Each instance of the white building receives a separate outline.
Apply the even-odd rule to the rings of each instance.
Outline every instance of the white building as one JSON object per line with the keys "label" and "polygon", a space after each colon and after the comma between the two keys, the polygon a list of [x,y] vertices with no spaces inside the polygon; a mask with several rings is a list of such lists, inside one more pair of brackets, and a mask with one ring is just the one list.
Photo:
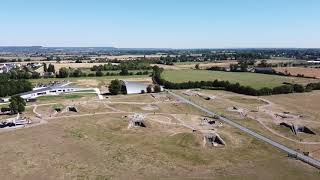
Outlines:
{"label": "white building", "polygon": [[79,91],[86,90],[88,90],[88,88],[78,88],[66,86],[55,86],[51,87],[47,87],[36,89],[32,91],[27,92],[19,94],[22,98],[27,100],[29,99],[33,99],[43,95],[58,95],[62,93],[67,93]]}
{"label": "white building", "polygon": [[[123,87],[125,87],[125,90],[126,94],[139,94],[143,92],[147,93],[147,88],[150,84],[145,83],[141,82],[128,81],[122,80],[120,81]],[[163,89],[161,86],[161,91],[163,91]]]}

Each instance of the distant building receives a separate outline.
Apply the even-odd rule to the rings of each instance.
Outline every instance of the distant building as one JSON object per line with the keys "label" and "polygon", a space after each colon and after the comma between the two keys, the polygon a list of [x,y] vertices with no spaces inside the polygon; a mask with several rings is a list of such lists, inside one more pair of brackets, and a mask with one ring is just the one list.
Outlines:
{"label": "distant building", "polygon": [[320,64],[320,59],[318,60],[307,61],[308,63],[315,64]]}
{"label": "distant building", "polygon": [[10,63],[6,63],[4,64],[0,64],[0,73],[8,73],[11,69],[15,68],[19,68],[22,66],[19,64]]}
{"label": "distant building", "polygon": [[[143,83],[141,82],[137,82],[121,80],[121,83],[124,88],[125,86],[125,93],[128,94],[139,94],[143,92],[147,92],[147,88],[150,84]],[[163,89],[161,86],[161,91],[163,91]]]}
{"label": "distant building", "polygon": [[143,92],[147,92],[147,90],[146,90],[149,84],[146,84],[141,82],[137,82],[121,80],[121,83],[124,88],[125,86],[125,90],[126,94],[138,94]]}

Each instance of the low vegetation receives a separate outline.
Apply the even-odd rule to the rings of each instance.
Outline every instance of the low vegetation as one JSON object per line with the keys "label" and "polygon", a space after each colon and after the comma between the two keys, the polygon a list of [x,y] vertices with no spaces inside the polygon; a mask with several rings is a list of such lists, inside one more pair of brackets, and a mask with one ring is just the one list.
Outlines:
{"label": "low vegetation", "polygon": [[25,80],[12,80],[8,78],[9,77],[1,73],[0,78],[0,97],[4,97],[13,95],[25,92],[32,90],[32,84],[29,82]]}
{"label": "low vegetation", "polygon": [[[308,92],[320,89],[320,83],[316,81],[318,83],[310,83],[306,86],[297,83],[293,83],[285,82],[282,76],[249,73],[221,72],[220,77],[225,80],[218,79],[215,72],[199,70],[171,71],[165,71],[158,67],[154,67],[153,80],[157,83],[164,86],[169,89],[180,89],[201,88],[216,89],[216,88],[247,95],[259,96],[277,94],[286,94],[290,93],[299,92],[298,93],[307,91]],[[297,80],[293,79],[292,82],[302,82],[306,83],[308,79],[298,78]],[[236,82],[238,81],[242,83]]]}

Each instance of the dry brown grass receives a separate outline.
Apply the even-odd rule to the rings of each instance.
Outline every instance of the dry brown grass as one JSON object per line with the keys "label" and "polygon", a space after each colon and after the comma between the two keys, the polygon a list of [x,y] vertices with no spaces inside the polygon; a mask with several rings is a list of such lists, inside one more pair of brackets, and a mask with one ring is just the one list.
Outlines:
{"label": "dry brown grass", "polygon": [[[191,177],[197,179],[291,179],[319,179],[317,170],[299,161],[289,159],[286,155],[270,146],[259,141],[225,124],[217,130],[227,144],[226,146],[212,147],[202,147],[202,135],[180,125],[167,125],[153,121],[154,119],[162,121],[172,118],[174,114],[186,123],[200,127],[197,115],[204,114],[188,104],[156,104],[159,108],[155,115],[151,114],[146,120],[147,128],[128,129],[128,113],[110,114],[96,114],[100,112],[108,112],[113,111],[106,107],[104,103],[124,111],[147,112],[140,108],[144,105],[126,104],[112,104],[102,101],[77,99],[73,102],[65,101],[60,102],[62,106],[76,104],[80,111],[79,113],[66,113],[57,116],[74,115],[84,115],[88,112],[90,115],[75,117],[60,117],[49,119],[47,124],[8,132],[0,133],[0,156],[1,164],[0,179],[55,179],[162,179],[166,178],[175,179],[185,179]],[[54,105],[39,106],[39,111],[48,115]],[[149,102],[150,95],[127,96]],[[120,95],[119,99],[111,97],[110,102],[121,100],[131,101]],[[179,123],[175,119],[173,123]]]}
{"label": "dry brown grass", "polygon": [[[290,113],[302,115],[303,117],[293,121],[297,124],[302,124],[307,126],[317,133],[317,135],[298,134],[298,136],[293,135],[288,129],[279,126],[280,120],[275,122],[270,115],[262,112],[256,113],[251,111],[257,111],[257,106],[263,105],[259,100],[254,101],[255,97],[248,96],[222,91],[217,91],[203,90],[200,92],[211,96],[213,95],[217,97],[214,101],[207,101],[199,97],[188,97],[193,101],[218,113],[226,116],[249,128],[286,145],[294,149],[298,149],[303,152],[313,152],[320,149],[320,144],[302,144],[288,140],[273,133],[261,125],[258,121],[246,118],[236,112],[231,112],[226,109],[235,106],[238,108],[243,108],[249,111],[247,114],[254,117],[258,117],[267,127],[278,133],[296,141],[313,142],[320,142],[320,134],[319,127],[320,129],[319,114],[319,105],[318,101],[320,97],[320,91],[315,91],[310,93],[268,96],[262,97],[274,103],[269,109],[275,113],[290,112]],[[320,152],[312,154],[312,156],[320,160]]]}
{"label": "dry brown grass", "polygon": [[279,68],[274,68],[277,72],[288,73],[290,73],[292,75],[297,76],[298,74],[303,75],[306,77],[311,77],[320,78],[320,69],[312,68],[296,67],[277,67]]}
{"label": "dry brown grass", "polygon": [[[229,127],[225,128],[231,133],[229,137],[224,137],[229,145],[219,148],[202,148],[200,136],[180,127],[164,127],[156,123],[150,122],[150,127],[143,129],[127,129],[127,121],[119,115],[104,116],[96,115],[91,118],[71,118],[53,121],[46,125],[0,134],[0,141],[2,142],[0,158],[2,163],[0,177],[2,179],[110,179],[136,179],[165,178],[182,179],[187,177],[204,178],[238,178],[255,179],[259,177],[263,179],[298,179],[302,178],[313,179],[320,178],[316,170],[300,162],[289,159],[271,147],[253,139]],[[233,146],[232,139],[236,136],[241,142],[241,146]],[[182,132],[172,136],[171,132]]]}

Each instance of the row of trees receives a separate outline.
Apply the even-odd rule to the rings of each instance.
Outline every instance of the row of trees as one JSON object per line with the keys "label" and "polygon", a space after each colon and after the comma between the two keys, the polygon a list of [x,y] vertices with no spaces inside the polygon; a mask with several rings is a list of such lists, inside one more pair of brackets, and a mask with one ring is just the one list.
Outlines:
{"label": "row of trees", "polygon": [[48,72],[55,73],[56,71],[55,70],[55,66],[52,64],[50,63],[47,67],[47,64],[45,63],[43,63],[43,68],[44,72]]}
{"label": "row of trees", "polygon": [[217,80],[211,81],[197,81],[193,82],[191,81],[187,82],[179,83],[170,82],[161,78],[161,73],[164,69],[157,67],[154,68],[153,76],[153,80],[157,83],[161,85],[164,85],[165,88],[172,89],[180,89],[203,88],[216,88],[241,94],[256,96],[262,96],[276,94],[285,94],[297,92],[298,93],[305,92],[309,92],[313,90],[319,90],[320,88],[320,83],[316,83],[308,84],[306,87],[302,85],[298,84],[287,84],[272,88],[268,88],[256,89],[249,86],[243,86],[238,83],[231,83],[228,81],[221,81]]}
{"label": "row of trees", "polygon": [[100,65],[94,65],[91,69],[91,71],[107,71],[120,70],[124,69],[131,70],[149,70],[151,69],[150,62],[149,62],[145,60],[132,60],[130,61],[122,61],[118,64],[113,64],[109,62],[108,64]]}
{"label": "row of trees", "polygon": [[101,71],[97,71],[89,73],[84,72],[80,69],[67,68],[63,67],[62,68],[61,67],[56,75],[57,78],[75,77],[93,77],[98,76],[96,77],[107,76],[119,76],[138,75],[147,75],[150,73],[147,71],[141,71],[134,73],[129,71],[125,69],[121,70],[119,73],[115,72],[107,72],[105,73]]}
{"label": "row of trees", "polygon": [[11,79],[17,80],[18,79],[35,79],[40,78],[40,74],[39,73],[34,71],[30,71],[27,69],[12,69],[7,73],[5,74]]}
{"label": "row of trees", "polygon": [[9,79],[7,75],[1,74],[0,77],[0,97],[4,97],[13,95],[29,91],[33,90],[32,89],[32,84],[29,82],[25,80],[13,80]]}

